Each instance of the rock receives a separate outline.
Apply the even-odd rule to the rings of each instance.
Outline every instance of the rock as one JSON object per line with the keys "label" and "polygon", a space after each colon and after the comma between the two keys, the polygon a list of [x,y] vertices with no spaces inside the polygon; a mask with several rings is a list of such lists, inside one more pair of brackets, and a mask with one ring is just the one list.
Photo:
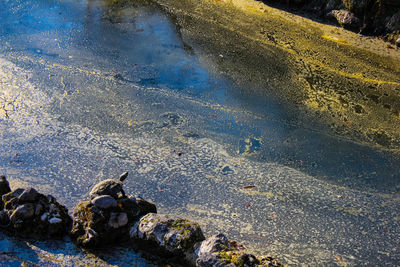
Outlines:
{"label": "rock", "polygon": [[173,219],[165,215],[159,215],[152,212],[141,218],[130,230],[130,237],[134,240],[141,242],[147,243],[156,247],[162,252],[176,256],[182,256],[189,257],[193,254],[194,244],[204,240],[204,236],[200,227],[197,223],[189,221],[185,219]]}
{"label": "rock", "polygon": [[31,202],[31,203],[35,201],[39,195],[39,193],[33,188],[28,188],[24,190],[19,197],[19,203],[22,203]]}
{"label": "rock", "polygon": [[62,222],[62,219],[61,219],[57,217],[53,217],[49,219],[49,223],[52,224],[57,224]]}
{"label": "rock", "polygon": [[24,204],[17,207],[12,213],[10,217],[10,221],[14,223],[15,223],[19,220],[23,220],[31,218],[34,214],[34,206],[30,203],[26,204]]}
{"label": "rock", "polygon": [[51,199],[52,203],[49,202],[49,198],[32,188],[26,189],[17,189],[9,193],[5,194],[2,198],[5,204],[1,220],[2,225],[7,224],[5,229],[14,234],[17,234],[22,236],[42,238],[49,237],[61,237],[69,232],[72,221],[68,214],[68,210],[54,199],[56,198]]}
{"label": "rock", "polygon": [[349,29],[358,29],[360,26],[360,21],[354,14],[347,10],[332,10],[331,12],[326,15],[331,18],[335,18],[338,23],[343,27]]}
{"label": "rock", "polygon": [[127,214],[123,212],[121,213],[114,213],[114,212],[110,214],[110,219],[109,217],[108,225],[113,228],[118,228],[124,226],[128,223],[128,219]]}
{"label": "rock", "polygon": [[400,39],[399,37],[396,41],[396,46],[399,47],[400,47]]}
{"label": "rock", "polygon": [[211,253],[221,251],[228,250],[232,249],[231,248],[229,244],[228,239],[224,234],[220,233],[221,234],[211,236],[199,244],[196,248],[196,253],[200,256],[203,254]]}
{"label": "rock", "polygon": [[43,210],[43,205],[42,205],[39,203],[37,203],[35,207],[35,215],[37,216],[41,214]]}
{"label": "rock", "polygon": [[157,213],[157,209],[155,204],[142,199],[143,198],[137,197],[135,199],[140,209],[140,213],[139,216],[143,216],[149,213]]}
{"label": "rock", "polygon": [[[72,237],[78,245],[91,248],[96,247],[115,242],[119,242],[129,237],[129,230],[140,218],[142,214],[146,214],[150,206],[152,210],[156,208],[154,205],[146,201],[140,199],[140,206],[135,198],[124,197],[112,198],[116,203],[116,205],[96,205],[93,203],[97,203],[99,197],[95,197],[93,200],[80,202],[73,210],[73,227],[71,233]],[[106,200],[111,202],[111,200]]]}
{"label": "rock", "polygon": [[9,183],[4,175],[1,175],[0,178],[0,210],[3,209],[3,205],[2,196],[10,192],[11,192],[11,187],[10,189]]}
{"label": "rock", "polygon": [[3,226],[4,227],[9,225],[10,221],[8,214],[5,210],[1,210],[0,213],[0,226]]}
{"label": "rock", "polygon": [[10,189],[9,182],[5,179],[7,178],[3,175],[1,175],[0,178],[0,196],[1,196],[7,193],[11,192],[11,187]]}
{"label": "rock", "polygon": [[[251,254],[245,253],[239,249],[243,246],[238,246],[236,242],[229,242],[228,238],[223,234],[218,234],[208,238],[202,242],[195,245],[194,252],[195,265],[199,267],[213,267],[236,266],[247,266],[251,267],[260,266],[283,266],[274,259],[270,257],[260,260],[255,256]],[[237,245],[230,245],[235,244]]]}
{"label": "rock", "polygon": [[118,206],[117,205],[117,201],[112,197],[108,195],[100,195],[102,196],[95,197],[91,202],[97,207],[101,209],[106,209],[114,207]]}
{"label": "rock", "polygon": [[18,196],[25,190],[21,188],[19,188],[2,196],[2,200],[4,204],[5,207],[6,205],[6,203],[10,202],[11,199],[15,199],[13,204],[17,204],[18,200]]}
{"label": "rock", "polygon": [[386,23],[385,27],[388,32],[400,31],[400,11],[394,14],[394,15],[390,17],[389,21]]}
{"label": "rock", "polygon": [[194,251],[196,262],[196,266],[208,267],[215,266],[225,266],[228,264],[222,258],[221,253],[232,250],[229,244],[227,237],[223,234],[219,234],[210,237],[200,243],[196,244]]}
{"label": "rock", "polygon": [[125,173],[121,174],[118,180],[112,179],[108,179],[101,182],[95,185],[91,191],[89,195],[91,199],[92,199],[98,196],[105,195],[109,195],[115,198],[118,198],[118,194],[121,193],[124,198],[125,194],[123,190],[123,184],[122,182],[127,178],[128,174],[128,172],[123,172]]}

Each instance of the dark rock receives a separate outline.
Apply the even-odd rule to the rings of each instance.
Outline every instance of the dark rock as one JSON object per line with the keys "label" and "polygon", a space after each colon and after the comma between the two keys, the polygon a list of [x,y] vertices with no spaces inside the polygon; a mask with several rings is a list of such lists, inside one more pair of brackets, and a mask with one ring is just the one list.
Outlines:
{"label": "dark rock", "polygon": [[4,204],[3,206],[2,196],[10,192],[11,192],[11,187],[10,189],[9,183],[4,175],[1,175],[0,178],[0,210],[3,209]]}
{"label": "dark rock", "polygon": [[331,18],[335,18],[338,23],[343,27],[349,29],[356,29],[360,27],[360,21],[354,14],[347,10],[332,10],[327,16]]}
{"label": "dark rock", "polygon": [[389,32],[400,31],[400,11],[399,11],[393,15],[386,24],[385,26],[387,31]]}
{"label": "dark rock", "polygon": [[0,219],[2,225],[4,225],[9,232],[23,236],[40,238],[51,237],[61,237],[68,233],[71,225],[72,221],[68,214],[68,210],[54,199],[52,199],[52,203],[50,203],[48,197],[39,193],[34,188],[30,188],[26,189],[17,189],[3,196],[2,198],[5,204],[3,212]]}
{"label": "dark rock", "polygon": [[[149,209],[153,210],[153,204],[150,203],[141,199],[139,200],[140,205],[135,198],[121,197],[113,199],[117,205],[93,205],[104,195],[100,197],[97,197],[91,201],[83,201],[76,206],[73,211],[73,229],[72,227],[71,235],[78,245],[91,248],[101,246],[115,242],[119,242],[129,237],[129,230],[140,218],[143,214],[147,214]],[[111,203],[111,200],[106,200]]]}
{"label": "dark rock", "polygon": [[3,203],[5,203],[14,198],[18,198],[24,190],[25,189],[19,188],[13,191],[3,195],[2,198]]}
{"label": "dark rock", "polygon": [[34,188],[28,188],[24,190],[19,197],[19,203],[33,202],[38,198],[39,194]]}
{"label": "dark rock", "polygon": [[10,221],[8,214],[5,210],[1,210],[0,213],[0,226],[4,227],[9,225]]}
{"label": "dark rock", "polygon": [[203,240],[204,240],[204,236],[200,227],[197,223],[189,221],[185,219],[173,219],[165,215],[160,215],[153,213],[149,213],[133,226],[130,231],[130,237],[134,240],[153,244],[162,251],[175,256],[184,256],[190,259],[193,254],[194,244]]}
{"label": "dark rock", "polygon": [[139,216],[143,216],[149,213],[157,213],[157,209],[155,204],[147,201],[139,197],[135,197],[137,198],[135,199],[140,208],[140,212]]}
{"label": "dark rock", "polygon": [[5,179],[7,178],[3,175],[1,175],[0,178],[0,198],[3,195],[8,193],[11,192],[11,187],[10,189],[9,182]]}
{"label": "dark rock", "polygon": [[23,220],[31,218],[35,213],[35,212],[33,204],[29,203],[21,205],[19,205],[12,213],[9,220],[13,223],[15,223],[20,220],[23,221]]}
{"label": "dark rock", "polygon": [[112,212],[111,214],[110,212],[110,217],[108,223],[108,225],[112,228],[119,228],[126,225],[128,222],[128,218],[126,213],[122,212],[118,213]]}
{"label": "dark rock", "polygon": [[108,195],[103,195],[101,196],[95,197],[92,201],[91,199],[92,204],[101,209],[106,209],[114,207],[118,206],[117,205],[117,201],[112,197]]}

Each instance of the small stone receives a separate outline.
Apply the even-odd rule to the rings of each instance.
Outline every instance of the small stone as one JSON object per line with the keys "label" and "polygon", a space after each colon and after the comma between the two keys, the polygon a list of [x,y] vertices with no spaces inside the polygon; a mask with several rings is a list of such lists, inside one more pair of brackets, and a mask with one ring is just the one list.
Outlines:
{"label": "small stone", "polygon": [[113,212],[110,214],[110,218],[108,224],[108,225],[113,228],[118,228],[123,226],[127,224],[128,222],[128,218],[126,213],[117,213]]}
{"label": "small stone", "polygon": [[32,204],[28,203],[28,204],[21,205],[16,209],[14,211],[11,215],[10,218],[10,220],[14,223],[19,220],[22,220],[30,218],[34,215],[34,207]]}
{"label": "small stone", "polygon": [[333,10],[326,16],[333,18],[335,18],[340,25],[345,28],[357,29],[360,25],[360,21],[354,14],[347,10]]}
{"label": "small stone", "polygon": [[120,213],[118,216],[118,223],[120,227],[126,225],[128,222],[128,217],[126,213]]}
{"label": "small stone", "polygon": [[396,46],[399,47],[400,47],[400,39],[399,37],[396,41]]}
{"label": "small stone", "polygon": [[62,221],[62,219],[55,217],[53,217],[49,219],[49,223],[51,224],[55,224],[63,222]]}
{"label": "small stone", "polygon": [[114,207],[117,207],[117,201],[112,197],[108,195],[103,195],[96,197],[91,201],[92,203],[92,204],[101,209],[106,209]]}
{"label": "small stone", "polygon": [[33,202],[38,198],[39,194],[34,188],[28,188],[24,190],[19,197],[19,203]]}
{"label": "small stone", "polygon": [[42,214],[41,219],[41,221],[45,221],[47,218],[49,214],[48,212],[44,212],[46,213]]}

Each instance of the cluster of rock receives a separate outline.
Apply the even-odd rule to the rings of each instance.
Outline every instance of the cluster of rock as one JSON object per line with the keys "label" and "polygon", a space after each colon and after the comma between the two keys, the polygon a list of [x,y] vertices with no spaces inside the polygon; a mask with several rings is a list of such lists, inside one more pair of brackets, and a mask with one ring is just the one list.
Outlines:
{"label": "cluster of rock", "polygon": [[122,183],[129,173],[123,173],[118,180],[108,179],[94,186],[89,195],[91,199],[80,202],[73,210],[71,218],[68,214],[68,210],[50,195],[42,195],[32,188],[11,190],[9,184],[4,176],[0,176],[0,226],[9,233],[25,237],[45,238],[52,237],[62,237],[68,234],[80,246],[93,249],[125,240],[130,240],[153,253],[168,258],[186,265],[195,266],[281,266],[277,261],[269,257],[260,259],[251,254],[245,253],[244,247],[233,241],[229,241],[225,235],[221,234],[205,238],[199,224],[180,218],[171,218],[167,215],[157,214],[156,206],[152,203],[137,197],[130,197],[125,195]]}
{"label": "cluster of rock", "polygon": [[[305,11],[311,14],[316,14],[321,18],[333,19],[335,21],[344,28],[365,34],[382,35],[386,39],[400,46],[400,1],[396,0],[320,0],[316,1],[302,0],[285,0],[286,4],[292,9]],[[275,0],[276,3],[283,3],[279,0]]]}
{"label": "cluster of rock", "polygon": [[50,195],[44,195],[39,193],[33,188],[11,190],[7,181],[4,176],[2,176],[0,182],[1,205],[3,209],[0,212],[0,226],[8,231],[24,237],[35,237],[39,238],[52,237],[61,237],[67,234],[72,222],[72,220],[68,214],[68,210],[62,205],[58,203],[54,197]]}

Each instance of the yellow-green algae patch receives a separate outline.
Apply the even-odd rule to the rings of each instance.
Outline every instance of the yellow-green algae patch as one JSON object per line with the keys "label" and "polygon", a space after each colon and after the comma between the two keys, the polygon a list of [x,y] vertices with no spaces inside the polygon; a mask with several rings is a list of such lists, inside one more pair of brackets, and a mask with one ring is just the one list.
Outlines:
{"label": "yellow-green algae patch", "polygon": [[[177,17],[177,23],[181,25],[184,37],[200,45],[199,52],[201,60],[210,61],[220,69],[224,70],[236,80],[245,80],[255,83],[260,80],[268,83],[282,99],[287,100],[286,105],[296,105],[297,112],[302,113],[325,126],[328,132],[341,135],[354,141],[397,151],[400,147],[400,51],[387,48],[387,44],[374,38],[361,36],[336,27],[321,24],[268,6],[260,2],[249,0],[211,1],[188,0],[180,1],[173,0],[157,1],[163,8]],[[224,60],[213,59],[209,56],[212,46],[219,47]],[[265,89],[260,86],[256,89],[261,95]],[[245,65],[246,69],[239,69],[237,65]]]}

